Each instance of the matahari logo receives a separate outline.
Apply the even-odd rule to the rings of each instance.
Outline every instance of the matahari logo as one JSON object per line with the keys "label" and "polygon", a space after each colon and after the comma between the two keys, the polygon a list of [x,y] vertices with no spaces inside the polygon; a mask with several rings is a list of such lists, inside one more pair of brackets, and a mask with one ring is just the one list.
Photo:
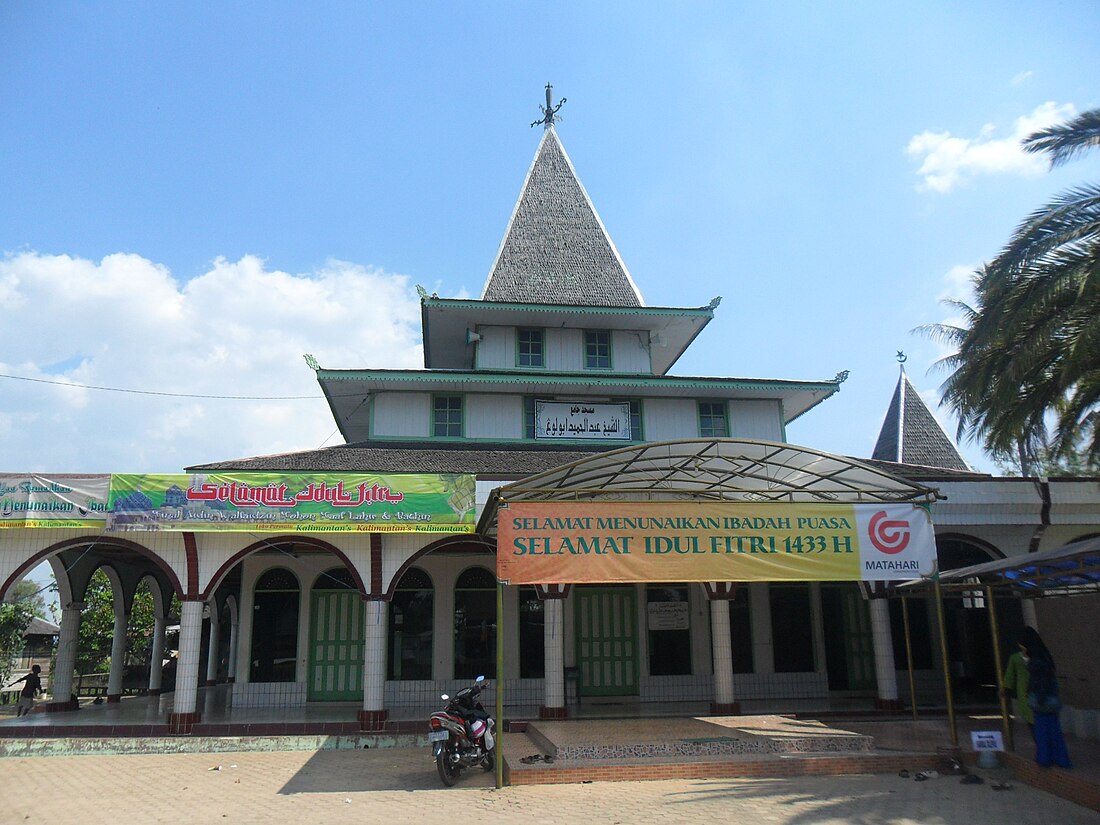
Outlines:
{"label": "matahari logo", "polygon": [[891,555],[899,553],[907,547],[910,537],[910,526],[908,520],[887,520],[888,513],[884,510],[878,512],[872,516],[869,522],[869,537],[873,545],[881,552]]}

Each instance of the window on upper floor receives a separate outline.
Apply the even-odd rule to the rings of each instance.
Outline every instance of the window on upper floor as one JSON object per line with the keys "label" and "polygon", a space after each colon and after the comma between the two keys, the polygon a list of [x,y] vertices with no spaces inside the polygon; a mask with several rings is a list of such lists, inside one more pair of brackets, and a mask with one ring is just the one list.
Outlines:
{"label": "window on upper floor", "polygon": [[528,396],[524,398],[524,438],[529,439],[535,439],[535,426],[536,418],[535,403],[539,400],[553,400],[548,398],[539,398],[532,396]]}
{"label": "window on upper floor", "polygon": [[722,402],[700,401],[698,405],[699,431],[700,437],[712,437],[725,438],[729,436],[729,429],[726,403]]}
{"label": "window on upper floor", "polygon": [[596,370],[610,370],[612,366],[611,355],[611,336],[609,331],[603,330],[585,331],[584,335],[585,357],[585,368]]}
{"label": "window on upper floor", "polygon": [[642,424],[641,401],[637,399],[630,399],[618,398],[612,400],[617,403],[625,403],[629,404],[630,416],[630,437],[632,441],[640,441],[644,439]]}
{"label": "window on upper floor", "polygon": [[433,437],[463,437],[463,400],[461,395],[438,395],[433,397]]}
{"label": "window on upper floor", "polygon": [[545,367],[545,353],[544,330],[537,328],[519,328],[517,332],[517,358],[516,363],[518,367]]}

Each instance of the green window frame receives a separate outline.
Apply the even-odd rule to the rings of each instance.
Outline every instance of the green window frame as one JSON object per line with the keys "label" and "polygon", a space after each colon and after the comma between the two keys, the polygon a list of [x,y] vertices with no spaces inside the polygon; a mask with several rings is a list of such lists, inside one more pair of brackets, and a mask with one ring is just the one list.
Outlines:
{"label": "green window frame", "polygon": [[434,395],[433,400],[432,425],[432,436],[441,438],[456,437],[460,438],[463,434],[464,412],[463,396],[459,395]]}
{"label": "green window frame", "polygon": [[517,367],[532,367],[541,368],[545,366],[545,339],[544,330],[540,328],[518,328],[517,333],[517,342],[516,363]]}
{"label": "green window frame", "polygon": [[640,399],[620,398],[615,398],[611,400],[615,403],[625,403],[629,404],[630,418],[630,433],[631,441],[640,441],[644,440],[644,436],[642,424],[642,403]]}
{"label": "green window frame", "polygon": [[611,333],[606,330],[590,330],[584,332],[585,369],[598,370],[612,370]]}
{"label": "green window frame", "polygon": [[724,401],[698,401],[698,412],[699,436],[704,438],[708,437],[729,438],[728,406]]}

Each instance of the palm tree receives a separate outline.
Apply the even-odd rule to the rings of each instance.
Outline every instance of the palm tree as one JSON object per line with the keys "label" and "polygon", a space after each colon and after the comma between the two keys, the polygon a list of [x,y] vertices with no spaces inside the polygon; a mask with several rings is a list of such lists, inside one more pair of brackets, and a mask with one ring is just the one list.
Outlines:
{"label": "palm tree", "polygon": [[[1025,475],[1041,454],[1066,455],[1081,447],[1088,465],[1100,466],[1100,184],[1087,184],[1064,192],[1023,221],[998,257],[975,272],[973,278],[976,300],[973,307],[956,302],[964,317],[964,326],[934,325],[926,330],[957,346],[957,352],[940,363],[953,371],[942,387],[942,400],[959,415],[959,434],[979,439],[993,456],[1015,458]],[[1100,108],[1080,114],[1069,122],[1033,133],[1022,142],[1026,151],[1047,154],[1055,167],[1100,144]]]}

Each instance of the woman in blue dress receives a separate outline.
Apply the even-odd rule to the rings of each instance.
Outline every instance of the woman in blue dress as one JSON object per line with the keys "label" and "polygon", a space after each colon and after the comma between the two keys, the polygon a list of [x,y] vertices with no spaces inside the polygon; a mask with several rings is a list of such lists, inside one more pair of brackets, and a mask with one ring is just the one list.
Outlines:
{"label": "woman in blue dress", "polygon": [[1042,767],[1054,765],[1064,768],[1071,766],[1059,718],[1061,707],[1054,659],[1034,628],[1025,627],[1021,635],[1020,642],[1028,658],[1027,668],[1029,673],[1027,701],[1034,714],[1034,735],[1036,746],[1036,763]]}

